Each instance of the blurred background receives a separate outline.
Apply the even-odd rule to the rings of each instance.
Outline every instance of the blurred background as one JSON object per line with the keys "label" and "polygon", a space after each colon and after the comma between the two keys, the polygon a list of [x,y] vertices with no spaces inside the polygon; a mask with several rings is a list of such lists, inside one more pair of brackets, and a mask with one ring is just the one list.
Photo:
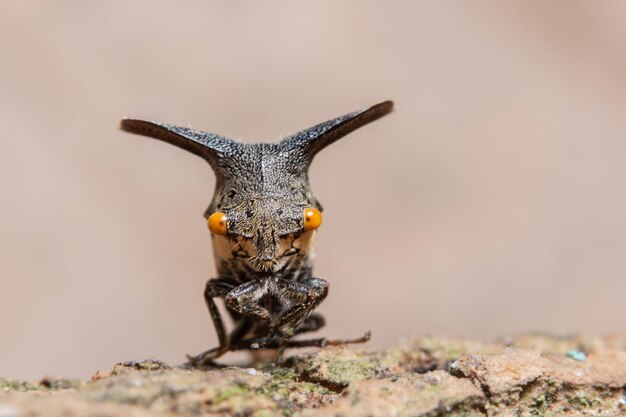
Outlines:
{"label": "blurred background", "polygon": [[319,309],[329,323],[318,335],[350,338],[372,329],[371,348],[395,345],[401,337],[436,334],[491,338],[527,331],[615,333],[624,331],[626,280],[626,76],[626,3],[618,1],[480,2],[271,1],[267,2],[67,1],[9,1],[0,2],[0,189],[0,377],[34,379],[48,374],[82,378],[124,360],[152,357],[176,363],[217,343],[202,295],[204,284],[215,272],[208,231],[202,215],[213,193],[214,175],[203,160],[166,144],[118,131],[118,122],[124,115],[190,126],[250,142],[273,141],[317,123],[392,98],[396,104],[395,113],[357,131],[319,154],[310,172],[313,189],[326,209],[318,238],[316,274],[331,281],[331,292]]}

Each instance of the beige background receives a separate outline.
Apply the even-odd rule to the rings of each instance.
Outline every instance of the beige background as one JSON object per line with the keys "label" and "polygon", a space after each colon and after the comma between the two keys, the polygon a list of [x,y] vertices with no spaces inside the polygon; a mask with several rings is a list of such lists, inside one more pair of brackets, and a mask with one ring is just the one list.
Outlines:
{"label": "beige background", "polygon": [[321,121],[391,98],[398,108],[392,115],[358,131],[321,153],[310,171],[314,190],[327,210],[318,241],[317,274],[331,281],[331,294],[319,309],[329,318],[322,334],[334,337],[356,336],[372,328],[372,347],[390,346],[403,336],[431,333],[492,337],[529,330],[612,333],[624,331],[626,280],[626,163],[626,3],[618,1],[592,2],[367,2],[359,0],[341,2],[73,1],[42,2],[13,0],[0,2],[0,187],[0,377],[36,378],[48,373],[82,378],[122,360],[156,357],[175,363],[217,342],[201,295],[204,283],[214,272],[209,236],[202,215],[212,193],[214,177],[201,159],[161,143],[125,134],[116,129],[122,115],[182,124],[251,141],[273,140]]}

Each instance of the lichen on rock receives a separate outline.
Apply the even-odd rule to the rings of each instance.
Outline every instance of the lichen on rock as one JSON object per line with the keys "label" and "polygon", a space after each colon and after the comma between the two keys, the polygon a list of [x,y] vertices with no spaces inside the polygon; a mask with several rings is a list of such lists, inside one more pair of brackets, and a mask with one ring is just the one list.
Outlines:
{"label": "lichen on rock", "polygon": [[[400,345],[381,351],[334,346],[289,357],[276,366],[240,367],[217,367],[200,370],[173,366],[157,360],[133,361],[117,364],[110,371],[97,373],[87,382],[47,378],[34,383],[0,379],[0,417],[51,416],[200,416],[304,417],[327,416],[420,416],[428,417],[527,416],[626,416],[626,343],[624,338],[571,337],[567,338],[533,334],[494,343],[439,337],[427,337],[403,340]],[[573,351],[584,353],[574,358],[567,353]]]}

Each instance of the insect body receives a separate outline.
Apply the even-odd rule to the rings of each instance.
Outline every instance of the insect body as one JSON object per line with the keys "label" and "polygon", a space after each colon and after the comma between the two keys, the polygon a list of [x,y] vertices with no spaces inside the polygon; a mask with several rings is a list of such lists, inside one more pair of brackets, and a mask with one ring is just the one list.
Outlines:
{"label": "insect body", "polygon": [[[210,164],[216,174],[216,189],[212,200],[205,214],[211,234],[218,275],[207,282],[204,295],[219,341],[219,346],[189,359],[193,365],[203,365],[229,351],[248,349],[299,347],[361,342],[368,339],[369,335],[353,340],[336,340],[316,339],[300,341],[291,339],[294,335],[319,329],[324,325],[324,318],[313,311],[328,294],[328,281],[312,276],[313,243],[316,231],[322,222],[322,208],[312,192],[308,180],[308,169],[314,157],[320,150],[356,129],[390,112],[393,106],[392,101],[385,101],[369,108],[327,121],[288,137],[278,143],[245,144],[220,136],[187,128],[133,119],[122,120],[121,127],[125,131],[163,140],[200,156]],[[228,334],[214,298],[223,298],[227,310],[235,323],[235,328]]]}

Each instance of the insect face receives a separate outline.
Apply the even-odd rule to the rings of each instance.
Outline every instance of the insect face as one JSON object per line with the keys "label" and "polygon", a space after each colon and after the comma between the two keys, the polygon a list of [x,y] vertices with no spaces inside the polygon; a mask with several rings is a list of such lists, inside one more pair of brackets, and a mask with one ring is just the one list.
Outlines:
{"label": "insect face", "polygon": [[[216,193],[216,197],[207,211],[209,228],[213,236],[214,244],[221,246],[221,255],[239,259],[246,267],[259,272],[269,272],[277,274],[293,261],[309,252],[312,243],[314,231],[321,223],[321,213],[311,192],[305,175],[296,172],[288,176],[283,175],[287,168],[276,161],[273,151],[265,154],[257,154],[259,161],[246,167],[247,172],[257,169],[254,179],[247,179],[244,184],[236,180],[225,180],[222,190]],[[283,178],[278,182],[274,178]],[[282,170],[275,173],[275,169]]]}

